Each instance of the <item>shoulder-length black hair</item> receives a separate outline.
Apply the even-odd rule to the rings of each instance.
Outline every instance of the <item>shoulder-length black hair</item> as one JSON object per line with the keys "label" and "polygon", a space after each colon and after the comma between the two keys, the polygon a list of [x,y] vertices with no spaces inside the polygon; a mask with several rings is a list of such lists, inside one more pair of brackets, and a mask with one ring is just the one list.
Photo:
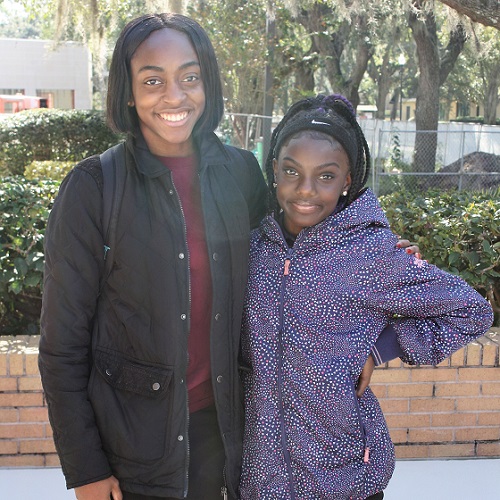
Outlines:
{"label": "shoulder-length black hair", "polygon": [[122,31],[116,43],[111,62],[109,74],[107,101],[107,120],[110,127],[116,132],[126,132],[134,133],[138,128],[138,118],[135,108],[127,104],[132,99],[131,60],[139,45],[151,35],[154,31],[167,28],[176,30],[187,35],[193,46],[199,60],[206,100],[206,105],[202,115],[194,127],[193,134],[197,135],[207,132],[211,132],[216,129],[223,115],[223,103],[222,88],[219,69],[214,49],[205,31],[196,21],[183,15],[170,13],[144,15],[129,22]]}

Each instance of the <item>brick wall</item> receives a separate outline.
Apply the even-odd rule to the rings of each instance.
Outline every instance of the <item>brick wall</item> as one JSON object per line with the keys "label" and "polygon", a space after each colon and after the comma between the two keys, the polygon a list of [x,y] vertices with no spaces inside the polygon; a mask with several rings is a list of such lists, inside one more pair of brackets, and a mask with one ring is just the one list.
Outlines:
{"label": "brick wall", "polygon": [[37,363],[38,355],[38,336],[4,337],[0,336],[0,467],[11,466],[29,467],[34,466],[54,466],[59,464],[52,438],[52,432],[48,422],[47,409],[45,405]]}
{"label": "brick wall", "polygon": [[410,367],[397,360],[376,369],[372,378],[371,387],[381,403],[396,450],[397,458],[500,457],[500,366],[499,362],[500,328],[495,328],[483,337],[457,352],[436,367],[422,366]]}
{"label": "brick wall", "polygon": [[[494,329],[489,334],[456,353],[450,358],[436,367],[407,367],[397,360],[376,369],[371,386],[381,403],[395,444],[398,458],[500,457],[500,329]],[[0,467],[55,466],[59,463],[55,451],[37,366],[37,354],[38,336],[25,337],[0,337]]]}

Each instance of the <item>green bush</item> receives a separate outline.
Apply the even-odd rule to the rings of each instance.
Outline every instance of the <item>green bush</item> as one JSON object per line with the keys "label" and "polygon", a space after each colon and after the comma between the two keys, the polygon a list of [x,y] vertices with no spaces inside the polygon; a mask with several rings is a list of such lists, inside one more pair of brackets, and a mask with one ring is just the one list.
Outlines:
{"label": "green bush", "polygon": [[26,167],[24,175],[27,179],[34,180],[41,179],[39,180],[48,179],[62,181],[63,179],[75,165],[75,161],[34,161]]}
{"label": "green bush", "polygon": [[50,180],[40,181],[30,181],[20,176],[2,179],[0,187],[0,335],[38,333],[38,325],[40,313],[44,258],[43,253],[43,238],[48,214],[59,186],[58,182]]}
{"label": "green bush", "polygon": [[0,121],[0,174],[7,175],[18,175],[23,173],[26,167],[34,161],[70,161],[76,163],[88,156],[102,152],[120,140],[119,136],[111,131],[106,124],[103,113],[98,111],[76,110],[34,109],[16,113]]}
{"label": "green bush", "polygon": [[[440,192],[431,191],[423,195],[403,191],[379,197],[395,232],[416,242],[420,247],[426,259],[441,268],[460,275],[490,300],[498,315],[500,308],[500,190],[492,193]],[[43,271],[43,239],[48,215],[60,183],[53,180],[27,180],[20,176],[3,179],[0,190],[0,335],[38,333]]]}
{"label": "green bush", "polygon": [[407,238],[418,244],[426,260],[447,271],[459,275],[491,302],[497,317],[500,312],[500,190],[484,192],[431,191],[423,194],[402,191],[380,197],[381,204],[385,210],[394,232]]}

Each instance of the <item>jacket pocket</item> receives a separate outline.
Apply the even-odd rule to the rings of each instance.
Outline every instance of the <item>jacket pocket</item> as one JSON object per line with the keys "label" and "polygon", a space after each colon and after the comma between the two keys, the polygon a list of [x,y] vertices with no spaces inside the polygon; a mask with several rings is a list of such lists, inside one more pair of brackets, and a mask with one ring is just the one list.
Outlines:
{"label": "jacket pocket", "polygon": [[171,402],[170,385],[172,377],[172,370],[166,367],[159,367],[128,358],[115,352],[98,348],[94,354],[94,364],[95,370],[91,380],[89,395],[95,414],[104,449],[109,454],[134,462],[150,462],[160,459],[169,451],[170,445],[169,432],[171,428]]}
{"label": "jacket pocket", "polygon": [[363,461],[366,463],[368,460],[368,455],[369,451],[367,443],[367,432],[366,427],[363,421],[360,406],[358,397],[356,393],[356,388],[354,383],[351,377],[351,387],[353,400],[358,421],[359,421],[359,426],[361,433],[363,449]]}

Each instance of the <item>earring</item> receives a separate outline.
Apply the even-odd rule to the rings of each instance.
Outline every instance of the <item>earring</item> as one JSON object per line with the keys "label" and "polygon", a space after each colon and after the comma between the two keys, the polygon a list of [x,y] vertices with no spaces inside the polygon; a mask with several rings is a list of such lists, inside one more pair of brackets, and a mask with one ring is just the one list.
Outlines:
{"label": "earring", "polygon": [[273,182],[273,188],[276,188],[277,187],[277,183],[275,182]]}
{"label": "earring", "polygon": [[133,107],[134,106],[134,102],[132,101],[128,101],[127,103],[129,107]]}
{"label": "earring", "polygon": [[342,192],[342,196],[345,196],[343,197],[347,196],[348,192],[349,191],[345,190]]}

